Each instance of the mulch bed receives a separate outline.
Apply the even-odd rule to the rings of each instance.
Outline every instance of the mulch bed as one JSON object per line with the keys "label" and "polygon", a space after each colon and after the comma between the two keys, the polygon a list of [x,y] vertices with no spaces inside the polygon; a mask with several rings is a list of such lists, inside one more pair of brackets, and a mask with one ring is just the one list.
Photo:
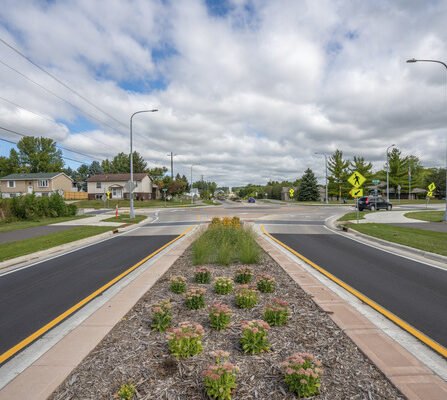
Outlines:
{"label": "mulch bed", "polygon": [[[241,369],[237,376],[237,387],[233,395],[233,399],[292,399],[296,398],[287,390],[279,365],[288,356],[296,352],[311,352],[322,362],[324,370],[320,394],[313,399],[391,400],[405,398],[363,354],[355,345],[269,255],[263,254],[261,262],[253,267],[255,274],[266,273],[274,276],[277,282],[277,290],[271,294],[260,294],[260,303],[252,310],[241,310],[234,305],[234,295],[218,295],[213,292],[212,284],[203,286],[207,288],[206,299],[207,305],[217,300],[227,304],[233,309],[232,325],[228,330],[218,332],[210,328],[207,309],[188,310],[184,304],[182,295],[173,294],[169,289],[170,276],[182,275],[188,278],[188,284],[199,285],[193,283],[194,268],[191,262],[190,250],[187,250],[158,282],[152,287],[126,316],[81,363],[50,398],[55,399],[114,399],[121,384],[131,381],[137,386],[137,399],[208,399],[203,387],[202,371],[213,362],[210,351],[220,349],[230,352],[230,361]],[[151,331],[150,306],[166,298],[171,298],[173,305],[173,326],[185,320],[199,323],[205,328],[204,351],[196,356],[178,361],[169,354],[165,334]],[[242,353],[239,342],[241,332],[240,320],[262,319],[263,307],[274,296],[286,300],[290,303],[291,315],[288,326],[271,328],[269,332],[271,351],[260,355],[246,355]],[[236,270],[240,265],[222,266],[206,265],[211,270],[213,278],[219,276],[233,277]]]}

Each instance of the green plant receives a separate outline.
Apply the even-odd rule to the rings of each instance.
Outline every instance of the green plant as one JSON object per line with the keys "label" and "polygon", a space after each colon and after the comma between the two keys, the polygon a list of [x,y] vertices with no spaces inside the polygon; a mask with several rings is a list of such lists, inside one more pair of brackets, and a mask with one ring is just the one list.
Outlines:
{"label": "green plant", "polygon": [[242,321],[242,335],[240,341],[242,348],[245,353],[253,354],[257,354],[268,351],[270,348],[267,332],[270,328],[269,324],[267,322],[260,320],[254,320],[250,321]]}
{"label": "green plant", "polygon": [[169,299],[167,300],[163,300],[156,304],[152,308],[152,321],[151,328],[160,332],[163,332],[171,325],[172,315],[171,311],[172,305]]}
{"label": "green plant", "polygon": [[199,324],[194,324],[187,321],[180,323],[178,328],[169,328],[167,332],[168,347],[172,355],[178,358],[185,358],[193,356],[202,352],[203,349],[202,342],[204,331],[203,327]]}
{"label": "green plant", "polygon": [[209,307],[209,313],[210,323],[211,327],[217,330],[221,330],[227,328],[230,323],[231,319],[232,312],[230,308],[226,305],[221,303],[216,302]]}
{"label": "green plant", "polygon": [[322,372],[321,362],[315,358],[312,354],[306,353],[296,353],[286,359],[281,365],[284,372],[284,378],[289,390],[301,398],[304,397],[309,397],[318,394],[321,385],[320,381]]}
{"label": "green plant", "polygon": [[260,249],[256,242],[254,234],[251,228],[247,228],[242,231],[246,232],[241,237],[239,243],[239,257],[240,261],[244,264],[255,264],[259,262],[260,258],[260,253],[261,255]]}
{"label": "green plant", "polygon": [[228,242],[224,241],[219,247],[217,250],[217,254],[216,259],[217,264],[227,266],[231,263],[232,259],[232,253],[233,253],[231,244]]}
{"label": "green plant", "polygon": [[241,286],[237,291],[235,296],[235,300],[236,304],[239,308],[253,308],[258,302],[258,293],[255,289],[251,289],[248,285],[241,285]]}
{"label": "green plant", "polygon": [[203,284],[209,284],[211,280],[211,272],[208,268],[204,267],[198,267],[200,268],[196,268],[194,278],[196,283]]}
{"label": "green plant", "polygon": [[246,284],[252,281],[253,275],[253,271],[251,268],[247,267],[241,267],[237,269],[235,276],[235,282],[242,284]]}
{"label": "green plant", "polygon": [[134,396],[136,392],[136,390],[135,386],[131,383],[127,383],[122,385],[119,389],[117,394],[120,400],[131,400]]}
{"label": "green plant", "polygon": [[215,279],[214,284],[214,289],[217,294],[219,294],[223,295],[228,294],[232,292],[234,286],[233,281],[231,278],[223,277],[219,277]]}
{"label": "green plant", "polygon": [[170,280],[170,290],[175,293],[180,294],[185,292],[186,290],[186,278],[182,276],[172,276]]}
{"label": "green plant", "polygon": [[262,274],[258,277],[257,282],[257,288],[260,292],[265,293],[270,293],[274,292],[276,284],[276,283],[275,279],[271,276],[266,274]]}
{"label": "green plant", "polygon": [[264,312],[263,319],[268,322],[270,326],[281,326],[286,324],[288,319],[289,314],[288,303],[280,299],[275,298],[271,300],[273,301],[265,307]]}
{"label": "green plant", "polygon": [[216,350],[210,354],[215,358],[215,364],[210,366],[203,372],[204,380],[204,384],[207,395],[213,399],[220,400],[231,400],[232,391],[236,388],[236,378],[239,368],[228,361],[229,353],[221,350]]}
{"label": "green plant", "polygon": [[186,292],[185,297],[185,302],[186,306],[190,309],[195,309],[193,310],[204,308],[205,306],[205,301],[204,294],[206,293],[206,289],[202,288],[191,288]]}

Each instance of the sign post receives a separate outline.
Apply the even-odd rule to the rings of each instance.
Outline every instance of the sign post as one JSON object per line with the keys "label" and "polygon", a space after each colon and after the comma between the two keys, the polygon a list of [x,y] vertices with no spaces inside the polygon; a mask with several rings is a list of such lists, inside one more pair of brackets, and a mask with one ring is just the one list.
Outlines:
{"label": "sign post", "polygon": [[429,199],[435,195],[433,193],[436,188],[436,186],[434,182],[433,182],[428,185],[428,190],[426,198],[427,200],[426,204],[426,208],[428,207]]}
{"label": "sign post", "polygon": [[296,191],[292,188],[290,188],[289,191],[289,198],[292,199],[293,199],[295,192]]}
{"label": "sign post", "polygon": [[349,176],[348,181],[353,187],[350,192],[349,192],[351,196],[355,198],[356,202],[356,206],[357,224],[359,223],[359,215],[358,198],[363,196],[363,190],[362,185],[366,180],[366,179],[363,175],[356,171],[354,171],[350,177]]}
{"label": "sign post", "polygon": [[167,207],[166,204],[166,196],[167,188],[163,188],[162,190],[164,193],[164,204],[165,208]]}

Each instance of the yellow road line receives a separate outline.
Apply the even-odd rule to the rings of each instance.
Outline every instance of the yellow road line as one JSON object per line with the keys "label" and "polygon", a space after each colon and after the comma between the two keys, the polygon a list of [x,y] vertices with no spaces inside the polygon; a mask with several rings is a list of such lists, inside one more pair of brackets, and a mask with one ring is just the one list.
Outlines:
{"label": "yellow road line", "polygon": [[336,283],[387,318],[424,343],[432,349],[447,358],[447,348],[430,338],[394,314],[378,304],[371,299],[344,282],[335,276],[285,244],[268,233],[263,225],[261,225],[261,229],[264,234],[277,243],[308,264],[331,280]]}
{"label": "yellow road line", "polygon": [[33,333],[13,347],[0,355],[0,364],[4,363],[7,360],[28,345],[51,329],[99,295],[130,273],[149,260],[176,241],[186,235],[193,227],[189,227],[178,236],[141,260],[125,271],[113,279],[79,302]]}

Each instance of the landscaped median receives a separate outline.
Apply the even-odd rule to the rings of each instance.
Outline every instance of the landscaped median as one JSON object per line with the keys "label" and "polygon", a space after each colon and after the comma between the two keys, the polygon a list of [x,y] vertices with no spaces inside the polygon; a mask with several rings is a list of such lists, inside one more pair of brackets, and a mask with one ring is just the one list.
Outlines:
{"label": "landscaped median", "polygon": [[273,259],[259,248],[250,229],[242,227],[238,218],[214,219],[212,224],[156,283],[72,373],[50,398],[55,399],[75,398],[172,399],[289,399],[312,396],[318,399],[376,398],[399,399],[403,397],[335,324]]}

